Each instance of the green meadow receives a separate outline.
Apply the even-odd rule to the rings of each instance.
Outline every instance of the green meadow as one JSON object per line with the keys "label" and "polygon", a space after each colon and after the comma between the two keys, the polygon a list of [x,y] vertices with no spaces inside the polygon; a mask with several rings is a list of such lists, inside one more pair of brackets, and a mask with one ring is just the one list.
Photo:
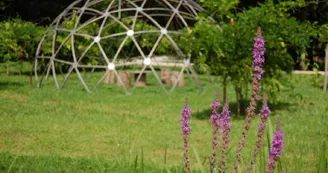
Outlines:
{"label": "green meadow", "polygon": [[[220,82],[212,83],[207,76],[200,76],[204,89],[201,94],[195,83],[186,79],[186,87],[178,88],[170,95],[165,94],[151,75],[149,77],[149,86],[142,88],[137,88],[132,95],[126,96],[122,88],[112,85],[101,84],[96,91],[90,94],[85,91],[75,75],[70,78],[62,91],[58,92],[51,77],[39,88],[29,84],[30,78],[26,75],[5,75],[3,72],[0,76],[0,172],[182,172],[183,161],[182,140],[180,133],[180,112],[183,107],[185,98],[188,98],[192,113],[192,132],[190,136],[190,155],[192,170],[196,172],[208,169],[208,160],[211,150],[211,140],[212,130],[209,118],[211,111],[208,106],[214,101],[216,87],[222,89]],[[280,161],[282,168],[288,172],[316,172],[323,144],[328,138],[328,93],[322,93],[322,78],[314,75],[286,75],[284,80],[288,81],[288,85],[277,92],[278,101],[268,103],[272,112],[269,127],[266,132],[269,137],[275,129],[275,119],[280,116],[285,138],[285,147]],[[232,116],[231,147],[228,154],[228,164],[231,168],[234,161],[235,153],[244,123],[244,116],[235,115],[236,103],[233,88],[228,87],[228,97],[231,102]],[[247,138],[247,143],[243,153],[242,167],[247,167],[257,136],[258,117],[253,122]],[[259,162],[267,162],[268,141],[265,137],[264,147]],[[260,164],[257,164],[257,172],[261,172]],[[96,77],[102,73],[95,73]]]}

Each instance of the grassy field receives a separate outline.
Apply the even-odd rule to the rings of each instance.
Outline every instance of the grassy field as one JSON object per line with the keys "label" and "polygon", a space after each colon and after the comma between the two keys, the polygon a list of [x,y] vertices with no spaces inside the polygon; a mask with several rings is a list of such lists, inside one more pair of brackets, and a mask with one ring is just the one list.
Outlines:
{"label": "grassy field", "polygon": [[[194,83],[186,81],[187,87],[179,88],[171,95],[166,95],[154,81],[150,79],[151,86],[144,88],[137,88],[132,96],[126,96],[121,88],[114,86],[102,85],[92,94],[86,93],[76,78],[72,77],[61,93],[57,91],[51,79],[40,88],[29,86],[29,76],[8,76],[1,73],[0,78],[0,172],[161,172],[165,172],[165,166],[172,171],[180,170],[183,161],[182,150],[182,141],[179,126],[180,111],[183,107],[184,99],[188,97],[192,113],[192,133],[190,139],[190,146],[195,148],[206,168],[207,168],[211,145],[211,125],[209,119],[209,105],[214,99],[216,87],[222,88],[219,84],[213,84],[209,82],[208,78],[203,76],[201,80],[204,86],[204,92],[200,94]],[[279,102],[270,106],[273,111],[271,119],[273,126],[277,115],[281,116],[282,128],[285,134],[285,149],[281,159],[283,167],[290,172],[315,172],[322,143],[328,139],[328,93],[323,93],[317,82],[316,76],[293,75],[284,77],[291,84],[278,93]],[[243,124],[243,118],[234,115],[232,121],[232,130],[231,135],[232,147],[228,156],[229,167],[233,164],[236,148],[238,144]],[[256,137],[257,126],[259,121],[257,119],[253,123],[243,157],[243,166],[247,165]],[[191,159],[192,168],[196,170],[201,167],[191,150]],[[233,88],[229,88],[228,94],[233,108],[235,104]]]}

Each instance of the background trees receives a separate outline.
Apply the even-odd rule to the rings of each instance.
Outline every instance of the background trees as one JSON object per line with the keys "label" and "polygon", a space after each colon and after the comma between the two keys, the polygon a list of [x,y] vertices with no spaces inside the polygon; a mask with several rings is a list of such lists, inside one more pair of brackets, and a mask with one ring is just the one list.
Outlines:
{"label": "background trees", "polygon": [[[308,20],[302,20],[296,17],[300,15],[299,11],[313,6],[313,4],[303,1],[274,1],[268,0],[262,3],[256,5],[252,4],[244,4],[244,8],[249,8],[240,11],[238,1],[217,1],[207,0],[202,3],[208,10],[202,16],[201,23],[196,24],[190,37],[192,42],[186,45],[186,50],[190,50],[195,60],[196,66],[199,71],[205,73],[214,74],[222,77],[223,94],[226,98],[226,87],[228,83],[232,84],[235,89],[238,111],[242,105],[242,101],[246,98],[248,91],[247,85],[250,83],[253,39],[256,33],[256,27],[261,26],[266,42],[266,61],[265,65],[266,73],[266,80],[263,89],[268,92],[273,102],[276,99],[275,92],[280,90],[284,85],[282,74],[291,72],[294,68],[310,68],[314,66],[320,68],[312,59],[312,55],[321,54],[314,49],[319,45],[313,43],[324,35],[323,29],[319,30],[320,25],[316,22],[311,22]],[[215,24],[205,17],[209,15],[218,21],[223,31],[222,33],[215,25]]]}

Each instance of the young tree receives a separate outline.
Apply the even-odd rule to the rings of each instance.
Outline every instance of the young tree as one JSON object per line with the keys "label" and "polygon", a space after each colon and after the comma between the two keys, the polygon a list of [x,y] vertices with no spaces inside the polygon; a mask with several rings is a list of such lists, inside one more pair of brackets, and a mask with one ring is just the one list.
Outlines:
{"label": "young tree", "polygon": [[[236,95],[237,105],[237,113],[240,113],[242,101],[248,92],[247,87],[250,81],[251,68],[249,64],[252,60],[251,49],[252,51],[252,42],[255,35],[256,28],[260,26],[262,29],[264,38],[266,41],[266,60],[265,64],[266,74],[266,79],[264,88],[268,93],[270,98],[274,98],[274,93],[283,86],[281,79],[282,74],[286,72],[291,72],[294,63],[292,55],[289,53],[292,49],[299,56],[305,53],[311,41],[310,37],[317,34],[315,27],[308,22],[299,22],[286,11],[296,7],[284,2],[275,4],[271,1],[269,1],[258,6],[237,14],[225,14],[223,18],[228,22],[221,22],[220,25],[223,31],[221,32],[214,23],[206,18],[201,19],[202,22],[196,24],[190,37],[189,44],[185,44],[195,59],[197,69],[202,72],[212,73],[222,77],[224,89],[223,93],[226,93],[226,87],[228,82],[234,86]],[[213,0],[208,2],[215,3]],[[300,2],[299,6],[303,5]]]}

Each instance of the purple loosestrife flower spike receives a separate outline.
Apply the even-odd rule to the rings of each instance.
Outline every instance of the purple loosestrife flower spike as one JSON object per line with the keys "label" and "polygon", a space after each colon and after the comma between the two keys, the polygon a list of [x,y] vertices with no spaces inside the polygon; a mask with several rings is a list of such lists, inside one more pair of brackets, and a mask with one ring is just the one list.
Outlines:
{"label": "purple loosestrife flower spike", "polygon": [[262,78],[264,71],[262,67],[263,63],[264,63],[265,41],[262,36],[261,28],[259,27],[258,26],[257,35],[254,39],[253,60],[252,87],[252,91],[250,104],[247,109],[247,113],[243,130],[241,138],[240,143],[237,149],[237,153],[232,173],[236,173],[241,160],[242,149],[244,148],[248,131],[250,127],[251,123],[251,122],[255,116],[255,111],[257,107],[257,105],[256,101],[259,100],[259,96],[258,96],[261,89],[259,83],[259,82]]}
{"label": "purple loosestrife flower spike", "polygon": [[181,135],[189,135],[191,132],[191,126],[189,121],[190,121],[191,116],[190,111],[191,113],[191,109],[188,106],[188,101],[186,98],[185,105],[184,109],[181,112],[182,118],[180,119],[181,125],[181,130],[182,128]]}
{"label": "purple loosestrife flower spike", "polygon": [[231,125],[229,122],[231,118],[230,117],[229,102],[230,101],[226,100],[224,105],[223,110],[221,113],[221,122],[222,136],[223,145],[222,149],[221,170],[223,172],[225,172],[226,166],[226,160],[228,149],[230,143],[230,139],[229,134],[231,130]]}
{"label": "purple loosestrife flower spike", "polygon": [[263,103],[261,111],[259,115],[259,116],[261,120],[260,125],[258,128],[258,139],[257,139],[253,155],[251,159],[251,162],[247,170],[248,173],[252,173],[253,171],[252,169],[254,164],[256,163],[256,159],[258,155],[260,149],[262,145],[264,133],[264,131],[266,127],[266,123],[267,119],[271,112],[268,106],[267,105],[267,96],[268,95],[264,94],[263,99]]}
{"label": "purple loosestrife flower spike", "polygon": [[191,132],[190,117],[191,119],[191,110],[188,106],[188,100],[186,99],[185,101],[185,105],[182,111],[181,112],[182,117],[180,118],[181,134],[183,136],[184,146],[184,162],[185,160],[184,171],[186,173],[190,173],[190,163],[188,155],[188,140],[189,142],[188,136]]}
{"label": "purple loosestrife flower spike", "polygon": [[213,131],[212,146],[212,152],[210,158],[210,172],[213,173],[215,169],[216,165],[216,151],[219,145],[219,143],[218,139],[220,134],[219,131],[221,121],[220,120],[220,116],[218,112],[218,110],[221,105],[219,101],[218,90],[217,88],[216,93],[216,97],[214,101],[210,106],[212,109],[212,113],[210,117],[211,119]]}
{"label": "purple loosestrife flower spike", "polygon": [[266,173],[273,173],[276,166],[276,163],[280,157],[282,151],[284,147],[284,137],[283,133],[281,129],[280,123],[280,119],[278,117],[277,122],[276,132],[274,134],[272,143],[271,144],[270,153],[268,161],[268,165],[266,171]]}

